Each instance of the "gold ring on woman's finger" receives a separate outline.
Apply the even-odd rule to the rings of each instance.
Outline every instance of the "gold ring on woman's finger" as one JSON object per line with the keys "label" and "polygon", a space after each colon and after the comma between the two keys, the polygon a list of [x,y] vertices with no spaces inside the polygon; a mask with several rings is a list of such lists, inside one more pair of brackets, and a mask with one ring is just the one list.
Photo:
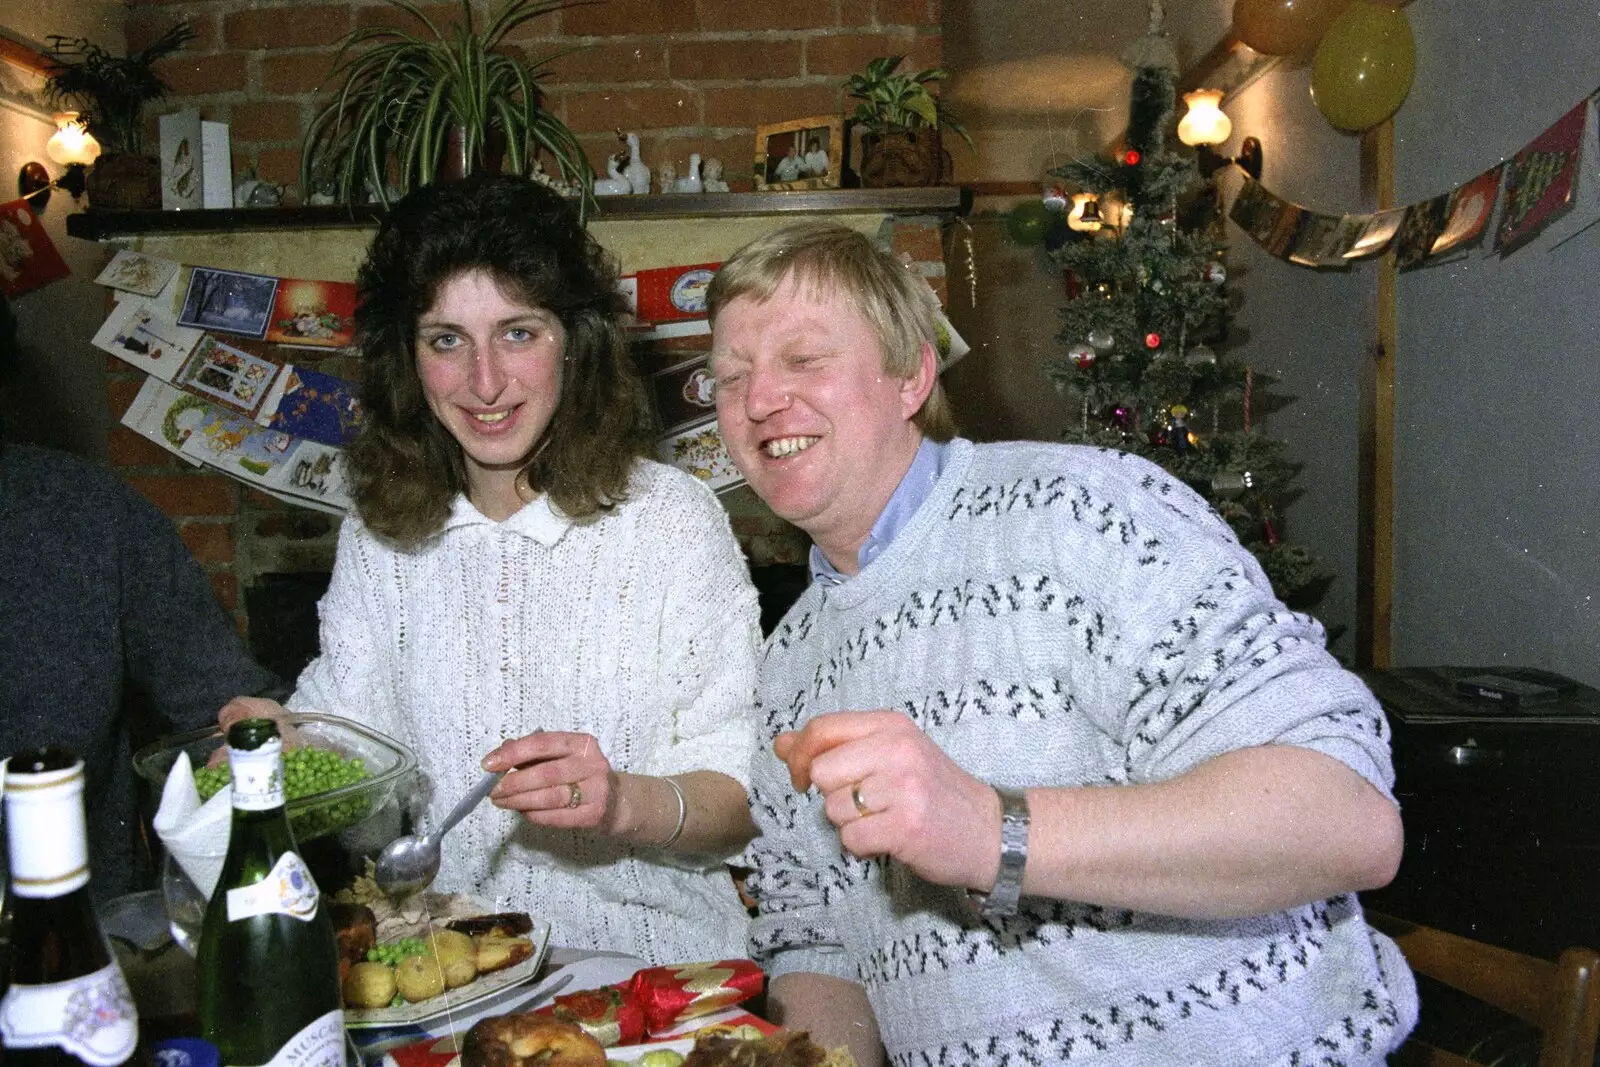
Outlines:
{"label": "gold ring on woman's finger", "polygon": [[577,782],[572,782],[568,784],[569,795],[566,807],[570,809],[579,807],[583,801],[583,796],[581,788]]}
{"label": "gold ring on woman's finger", "polygon": [[852,787],[851,794],[851,799],[859,815],[863,817],[873,813],[866,803],[861,792],[861,784],[857,783]]}

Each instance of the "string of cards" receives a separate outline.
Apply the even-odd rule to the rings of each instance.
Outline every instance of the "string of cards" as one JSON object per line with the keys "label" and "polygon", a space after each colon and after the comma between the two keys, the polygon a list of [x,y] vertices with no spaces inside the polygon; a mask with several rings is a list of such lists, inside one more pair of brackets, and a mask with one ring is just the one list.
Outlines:
{"label": "string of cards", "polygon": [[328,350],[350,344],[356,296],[352,283],[287,279],[180,264],[132,251],[120,251],[95,280],[116,291],[117,305],[94,336],[93,343],[149,375],[121,421],[140,435],[193,464],[206,464],[290,503],[339,514],[350,508],[341,451],[358,428],[362,410],[351,386],[340,378],[287,361],[265,348],[266,344]]}
{"label": "string of cards", "polygon": [[[1595,94],[1591,94],[1507,161],[1495,165],[1454,190],[1408,206],[1368,214],[1324,215],[1284,200],[1247,177],[1233,204],[1229,217],[1270,254],[1301,265],[1319,268],[1345,268],[1354,260],[1377,255],[1394,244],[1398,269],[1408,271],[1476,247],[1493,231],[1492,253],[1505,257],[1534,240],[1565,217],[1558,240],[1564,240],[1600,219],[1600,175],[1580,183],[1586,155],[1592,167],[1600,167],[1600,130],[1591,119]],[[1498,220],[1491,226],[1497,206],[1501,209]]]}

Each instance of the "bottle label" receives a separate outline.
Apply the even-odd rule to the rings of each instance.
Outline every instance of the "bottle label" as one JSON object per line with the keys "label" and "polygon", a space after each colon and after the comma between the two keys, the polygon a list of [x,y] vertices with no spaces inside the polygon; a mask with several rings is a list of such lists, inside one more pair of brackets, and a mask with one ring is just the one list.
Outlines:
{"label": "bottle label", "polygon": [[24,774],[7,770],[5,798],[8,826],[8,851],[13,888],[19,897],[54,898],[79,889],[89,881],[86,827],[83,803],[84,771],[81,760],[66,770]]}
{"label": "bottle label", "polygon": [[345,1067],[345,1037],[341,1010],[335,1009],[311,1022],[285,1043],[264,1067]]}
{"label": "bottle label", "polygon": [[233,785],[232,808],[253,811],[268,810],[285,805],[281,739],[272,737],[253,750],[229,748],[229,758]]}
{"label": "bottle label", "polygon": [[316,913],[320,893],[308,868],[296,853],[288,851],[281,855],[269,873],[258,883],[227,890],[227,920],[231,922],[268,914],[283,914],[308,923]]}
{"label": "bottle label", "polygon": [[0,1036],[5,1048],[13,1050],[56,1047],[94,1067],[116,1067],[131,1058],[138,1038],[138,1020],[131,994],[119,968],[114,962],[94,973],[65,982],[45,985],[12,985],[0,1002]]}

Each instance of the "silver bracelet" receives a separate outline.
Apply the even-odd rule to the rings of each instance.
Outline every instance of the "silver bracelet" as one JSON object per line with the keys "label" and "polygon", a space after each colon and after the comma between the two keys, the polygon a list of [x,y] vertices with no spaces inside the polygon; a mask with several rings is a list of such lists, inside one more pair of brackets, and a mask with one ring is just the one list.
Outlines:
{"label": "silver bracelet", "polygon": [[670,847],[678,841],[685,827],[687,811],[686,798],[683,790],[677,781],[670,777],[663,777],[663,781],[671,787],[677,800],[678,810],[676,826],[668,837],[654,847],[665,849]]}
{"label": "silver bracelet", "polygon": [[995,787],[1002,806],[1002,831],[1000,861],[995,883],[987,894],[971,890],[969,897],[981,916],[987,919],[1015,916],[1018,909],[1028,852],[1029,811],[1024,791]]}

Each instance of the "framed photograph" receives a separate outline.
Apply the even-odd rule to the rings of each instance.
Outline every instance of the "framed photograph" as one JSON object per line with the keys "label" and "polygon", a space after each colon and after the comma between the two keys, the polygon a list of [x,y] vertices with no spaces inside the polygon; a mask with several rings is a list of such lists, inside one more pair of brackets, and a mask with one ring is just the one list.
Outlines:
{"label": "framed photograph", "polygon": [[279,282],[277,277],[259,275],[195,266],[191,274],[178,324],[204,330],[227,332],[257,339],[265,336],[272,314]]}
{"label": "framed photograph", "polygon": [[45,82],[55,65],[36,43],[0,25],[0,105],[45,123],[53,132],[54,126],[52,116],[54,109],[45,90]]}
{"label": "framed photograph", "polygon": [[836,116],[817,116],[757,127],[753,176],[756,190],[810,190],[839,188],[843,142],[842,119]]}

